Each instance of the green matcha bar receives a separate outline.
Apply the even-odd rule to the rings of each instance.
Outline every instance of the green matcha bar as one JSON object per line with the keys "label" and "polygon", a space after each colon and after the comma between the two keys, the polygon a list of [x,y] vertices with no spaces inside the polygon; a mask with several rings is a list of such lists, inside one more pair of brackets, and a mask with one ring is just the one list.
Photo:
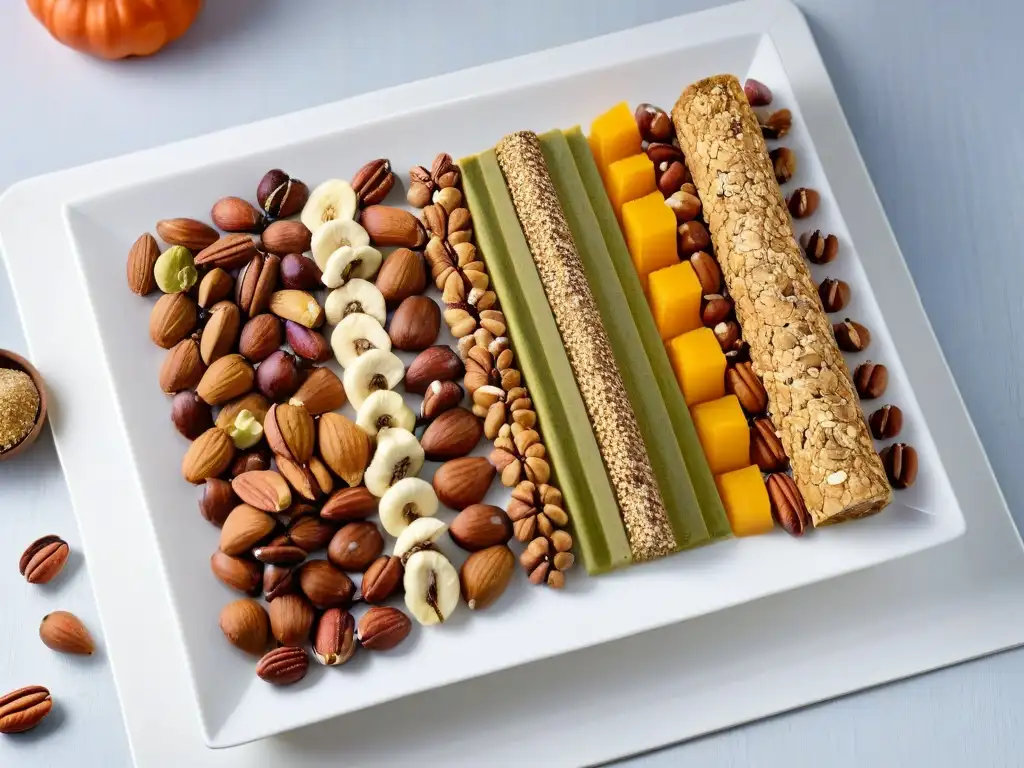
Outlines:
{"label": "green matcha bar", "polygon": [[653,371],[633,318],[633,313],[624,296],[602,232],[565,135],[558,130],[539,135],[541,149],[579,253],[590,289],[595,299],[655,474],[679,549],[684,549],[706,543],[710,540],[664,400],[656,383]]}
{"label": "green matcha bar", "polygon": [[536,411],[543,439],[570,517],[578,552],[586,570],[592,575],[630,564],[632,557],[615,497],[570,366],[495,155],[493,150],[460,161],[464,191],[472,214],[478,247],[486,264],[507,321],[509,335]]}
{"label": "green matcha bar", "polygon": [[603,236],[630,313],[640,337],[669,416],[676,439],[686,465],[707,530],[713,540],[731,537],[731,530],[711,472],[691,418],[631,259],[614,211],[605,190],[585,136],[577,125],[564,133]]}

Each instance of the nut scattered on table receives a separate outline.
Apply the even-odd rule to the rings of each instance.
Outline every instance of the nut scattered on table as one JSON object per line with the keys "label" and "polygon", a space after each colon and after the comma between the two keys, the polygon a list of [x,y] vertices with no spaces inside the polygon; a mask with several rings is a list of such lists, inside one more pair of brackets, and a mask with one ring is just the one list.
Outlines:
{"label": "nut scattered on table", "polygon": [[55,535],[47,535],[36,540],[26,548],[19,561],[19,572],[30,584],[46,584],[53,580],[64,569],[70,553],[70,549],[66,541]]}
{"label": "nut scattered on table", "polygon": [[50,692],[43,686],[28,686],[0,696],[0,733],[5,734],[21,733],[36,727],[52,710],[53,702]]}
{"label": "nut scattered on table", "polygon": [[46,646],[58,652],[79,655],[91,655],[95,649],[95,644],[88,630],[78,617],[68,611],[54,611],[44,617],[40,625],[39,632],[40,638]]}

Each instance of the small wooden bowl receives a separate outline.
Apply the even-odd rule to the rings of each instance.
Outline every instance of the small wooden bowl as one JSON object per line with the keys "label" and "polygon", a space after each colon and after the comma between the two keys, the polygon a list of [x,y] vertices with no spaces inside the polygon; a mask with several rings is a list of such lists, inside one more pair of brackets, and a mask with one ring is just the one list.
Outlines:
{"label": "small wooden bowl", "polygon": [[24,439],[13,447],[5,451],[0,451],[0,462],[12,458],[30,446],[36,439],[41,431],[47,416],[47,394],[44,380],[36,368],[30,363],[18,354],[0,348],[0,368],[6,368],[23,371],[29,375],[39,393],[40,401],[39,411],[33,428]]}

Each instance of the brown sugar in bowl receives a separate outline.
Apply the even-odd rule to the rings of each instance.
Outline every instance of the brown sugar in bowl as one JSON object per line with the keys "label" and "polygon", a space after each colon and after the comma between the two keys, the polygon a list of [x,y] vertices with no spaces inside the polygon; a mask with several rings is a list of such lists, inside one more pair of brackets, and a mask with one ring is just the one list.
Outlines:
{"label": "brown sugar in bowl", "polygon": [[44,381],[37,369],[20,355],[7,350],[0,349],[0,369],[10,369],[19,370],[29,375],[39,395],[39,405],[34,425],[25,437],[12,447],[5,450],[0,450],[0,462],[15,456],[32,444],[36,439],[41,431],[47,416],[47,395]]}

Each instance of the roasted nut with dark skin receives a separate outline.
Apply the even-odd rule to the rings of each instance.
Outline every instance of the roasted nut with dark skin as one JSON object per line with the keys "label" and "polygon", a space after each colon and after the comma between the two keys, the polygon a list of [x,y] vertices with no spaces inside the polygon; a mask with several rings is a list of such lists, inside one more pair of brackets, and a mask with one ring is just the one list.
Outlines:
{"label": "roasted nut with dark skin", "polygon": [[811,233],[805,233],[801,238],[801,244],[809,261],[816,264],[824,264],[832,262],[837,257],[839,245],[837,237],[831,234],[823,235],[819,229]]}
{"label": "roasted nut with dark skin", "polygon": [[171,418],[175,427],[181,435],[190,440],[196,439],[213,425],[212,410],[210,406],[201,400],[196,392],[192,390],[186,390],[179,393],[173,398],[171,408]]}
{"label": "roasted nut with dark skin", "polygon": [[686,256],[704,250],[710,245],[710,237],[706,228],[700,221],[693,220],[682,224],[678,227],[678,245],[680,256]]}
{"label": "roasted nut with dark skin", "polygon": [[649,142],[662,142],[671,141],[673,134],[673,128],[671,120],[665,111],[648,103],[640,103],[635,110],[635,117],[642,140]]}
{"label": "roasted nut with dark skin", "polygon": [[831,278],[827,278],[820,284],[818,293],[824,309],[828,313],[838,312],[845,308],[849,303],[851,291],[849,284],[840,279]]}
{"label": "roasted nut with dark skin", "polygon": [[795,190],[787,200],[787,206],[794,219],[801,219],[809,217],[816,212],[820,204],[820,195],[816,190],[802,187]]}
{"label": "roasted nut with dark skin", "polygon": [[731,299],[725,297],[720,294],[709,294],[704,296],[702,312],[702,321],[705,326],[712,328],[725,321],[729,318],[733,310],[733,304]]}
{"label": "roasted nut with dark skin", "polygon": [[749,362],[742,362],[726,369],[725,388],[727,392],[736,396],[744,410],[751,415],[757,415],[763,413],[767,409],[768,401],[767,393],[762,383]]}
{"label": "roasted nut with dark skin", "polygon": [[750,433],[750,453],[751,461],[758,466],[762,472],[777,472],[786,469],[789,463],[789,459],[770,419],[766,418],[755,418],[751,424]]}
{"label": "roasted nut with dark skin", "polygon": [[47,535],[33,542],[24,552],[19,561],[19,572],[30,584],[45,584],[51,582],[63,569],[71,552],[68,545],[61,537],[54,535]]}
{"label": "roasted nut with dark skin", "polygon": [[898,436],[901,431],[903,423],[902,411],[898,406],[887,404],[873,412],[869,418],[869,424],[873,437],[877,440],[886,440]]}
{"label": "roasted nut with dark skin", "polygon": [[285,288],[289,289],[309,291],[318,290],[322,287],[322,272],[314,260],[300,254],[291,253],[282,257],[279,270],[281,282]]}
{"label": "roasted nut with dark skin", "polygon": [[787,147],[779,147],[769,153],[776,179],[779,184],[783,184],[789,181],[795,173],[797,161],[795,153]]}
{"label": "roasted nut with dark skin", "polygon": [[841,323],[833,324],[833,331],[839,348],[846,352],[861,352],[870,345],[871,335],[867,328],[859,323],[847,318]]}
{"label": "roasted nut with dark skin", "polygon": [[258,186],[257,193],[257,201],[270,218],[286,218],[300,212],[308,199],[309,189],[303,182],[292,178],[281,169],[273,169],[265,174]]}
{"label": "roasted nut with dark skin", "polygon": [[866,361],[856,367],[853,378],[858,395],[863,399],[875,399],[882,396],[887,388],[888,374],[886,366],[882,364],[877,364],[871,361]]}
{"label": "roasted nut with dark skin", "polygon": [[735,348],[736,344],[740,342],[740,330],[737,322],[730,320],[719,323],[712,329],[719,343],[722,350],[727,353]]}
{"label": "roasted nut with dark skin", "polygon": [[918,471],[918,455],[916,449],[905,443],[898,443],[885,447],[879,454],[891,485],[898,490],[910,487],[915,482]]}
{"label": "roasted nut with dark skin", "polygon": [[699,251],[689,255],[689,260],[701,284],[702,295],[718,294],[721,290],[722,282],[721,271],[715,259],[705,251]]}
{"label": "roasted nut with dark skin", "polygon": [[788,474],[776,473],[768,476],[766,483],[773,518],[786,532],[795,537],[800,537],[811,525],[811,520],[804,501],[792,478]]}
{"label": "roasted nut with dark skin", "polygon": [[792,126],[792,115],[790,109],[780,109],[770,114],[767,119],[762,122],[761,127],[764,138],[769,139],[779,139],[787,135]]}
{"label": "roasted nut with dark skin", "polygon": [[230,513],[240,502],[229,481],[218,478],[209,478],[204,482],[199,503],[200,512],[204,518],[217,527],[221,527]]}
{"label": "roasted nut with dark skin", "polygon": [[395,184],[395,178],[390,162],[386,159],[382,158],[371,161],[362,167],[353,178],[351,184],[361,206],[377,204],[383,201]]}
{"label": "roasted nut with dark skin", "polygon": [[271,401],[278,402],[286,400],[297,391],[301,383],[301,375],[294,356],[283,350],[278,350],[272,354],[261,363],[256,370],[256,385],[259,391]]}
{"label": "roasted nut with dark skin", "polygon": [[772,92],[766,85],[752,78],[747,78],[743,86],[744,92],[750,106],[757,107],[766,106],[770,104],[772,100]]}

